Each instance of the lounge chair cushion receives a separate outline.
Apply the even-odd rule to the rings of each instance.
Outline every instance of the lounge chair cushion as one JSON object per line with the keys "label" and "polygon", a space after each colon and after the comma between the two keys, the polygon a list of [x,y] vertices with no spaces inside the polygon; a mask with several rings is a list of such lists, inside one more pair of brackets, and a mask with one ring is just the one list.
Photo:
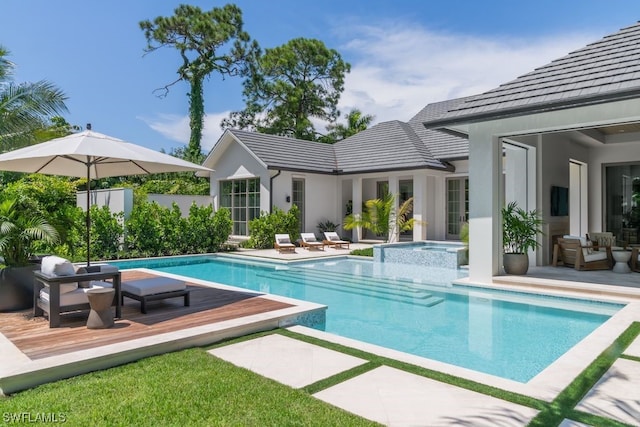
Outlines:
{"label": "lounge chair cushion", "polygon": [[602,260],[606,260],[607,258],[607,252],[595,251],[594,252],[584,255],[583,253],[585,262],[590,262]]}
{"label": "lounge chair cushion", "polygon": [[[88,304],[88,300],[86,293],[88,290],[98,288],[112,288],[112,283],[101,281],[92,281],[90,288],[76,288],[70,291],[63,292],[63,287],[67,284],[61,284],[60,287],[61,292],[60,299],[60,307],[81,304]],[[49,305],[50,297],[50,288],[46,287],[40,290],[40,299],[47,305]]]}
{"label": "lounge chair cushion", "polygon": [[278,244],[291,244],[290,238],[288,237],[278,237],[277,240]]}
{"label": "lounge chair cushion", "polygon": [[122,283],[122,291],[124,291],[134,295],[141,296],[153,295],[158,294],[186,289],[186,282],[167,277],[155,277],[151,278],[127,281]]}

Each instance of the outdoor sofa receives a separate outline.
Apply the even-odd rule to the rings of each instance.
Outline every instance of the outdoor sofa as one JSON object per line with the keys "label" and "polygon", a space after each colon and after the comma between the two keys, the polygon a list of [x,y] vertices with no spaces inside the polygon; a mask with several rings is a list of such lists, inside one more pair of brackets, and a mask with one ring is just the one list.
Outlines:
{"label": "outdoor sofa", "polygon": [[121,274],[117,267],[105,264],[98,264],[87,267],[83,266],[75,266],[65,259],[55,256],[42,258],[41,271],[34,271],[34,317],[42,316],[47,312],[50,328],[60,327],[60,313],[90,309],[87,291],[100,288],[115,288],[113,304],[116,308],[116,318],[121,318]]}

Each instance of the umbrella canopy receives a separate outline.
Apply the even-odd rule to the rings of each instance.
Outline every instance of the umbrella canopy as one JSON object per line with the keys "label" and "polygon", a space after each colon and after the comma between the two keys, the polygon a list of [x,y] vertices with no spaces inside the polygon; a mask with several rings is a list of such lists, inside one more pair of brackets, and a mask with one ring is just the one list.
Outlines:
{"label": "umbrella canopy", "polygon": [[5,153],[0,156],[0,170],[31,173],[39,173],[87,178],[87,265],[89,265],[89,235],[90,225],[89,206],[90,180],[109,177],[187,171],[200,171],[211,172],[211,169],[156,151],[99,133],[88,130]]}

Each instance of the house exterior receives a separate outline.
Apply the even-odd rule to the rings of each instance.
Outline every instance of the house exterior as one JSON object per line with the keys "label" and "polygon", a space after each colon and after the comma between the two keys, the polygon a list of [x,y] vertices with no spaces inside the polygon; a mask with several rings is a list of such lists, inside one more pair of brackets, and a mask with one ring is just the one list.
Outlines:
{"label": "house exterior", "polygon": [[[333,145],[232,130],[227,130],[211,151],[204,165],[214,169],[211,188],[216,206],[229,206],[228,181],[260,178],[255,184],[260,200],[246,218],[276,206],[287,210],[293,202],[303,207],[303,229],[314,232],[318,222],[329,220],[340,224],[351,205],[354,213],[360,213],[362,201],[378,196],[387,187],[391,193],[414,197],[414,217],[429,224],[418,223],[408,240],[445,240],[458,238],[460,224],[468,218],[470,226],[470,281],[488,283],[501,272],[502,246],[501,207],[514,200],[525,210],[539,209],[544,222],[544,235],[539,238],[540,248],[529,255],[532,265],[550,264],[554,239],[564,234],[583,235],[591,232],[610,231],[629,244],[640,244],[640,24],[634,24],[483,94],[428,105],[408,122],[393,121],[381,123]],[[356,241],[364,236],[359,230],[351,237]],[[247,228],[240,226],[235,231],[243,235]],[[233,200],[243,201],[242,197],[232,193]],[[245,218],[240,210],[233,218]]]}
{"label": "house exterior", "polygon": [[[215,169],[211,176],[211,193],[215,208],[224,207],[231,209],[234,224],[233,235],[244,236],[248,234],[248,222],[263,212],[270,212],[274,206],[286,211],[295,203],[301,212],[301,231],[317,232],[318,223],[329,221],[340,225],[348,213],[361,213],[363,201],[379,197],[386,191],[399,196],[398,204],[410,197],[414,197],[413,217],[417,219],[413,232],[400,237],[406,240],[434,240],[457,239],[462,221],[466,221],[468,206],[468,185],[467,172],[468,143],[464,135],[427,129],[421,123],[428,119],[437,118],[467,97],[427,106],[408,122],[395,121],[383,122],[335,144],[326,144],[284,137],[230,129],[225,131],[210,152],[203,165]],[[349,231],[340,230],[341,234],[349,237],[356,241],[377,236],[366,235],[362,230]]]}

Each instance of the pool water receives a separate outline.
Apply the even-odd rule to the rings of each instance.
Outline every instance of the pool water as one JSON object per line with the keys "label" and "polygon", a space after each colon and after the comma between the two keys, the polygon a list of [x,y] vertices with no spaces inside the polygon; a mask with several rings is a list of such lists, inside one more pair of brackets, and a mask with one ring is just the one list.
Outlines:
{"label": "pool water", "polygon": [[147,267],[157,270],[328,305],[325,330],[331,333],[521,382],[527,382],[621,309],[622,305],[557,297],[533,296],[526,294],[449,285],[463,273],[457,270],[441,271],[410,266],[399,269],[397,264],[391,266],[364,260],[343,259],[281,264],[235,260],[218,257],[197,257],[168,261],[175,265],[167,265],[162,261],[147,262],[140,265],[125,262],[117,263],[122,268]]}

